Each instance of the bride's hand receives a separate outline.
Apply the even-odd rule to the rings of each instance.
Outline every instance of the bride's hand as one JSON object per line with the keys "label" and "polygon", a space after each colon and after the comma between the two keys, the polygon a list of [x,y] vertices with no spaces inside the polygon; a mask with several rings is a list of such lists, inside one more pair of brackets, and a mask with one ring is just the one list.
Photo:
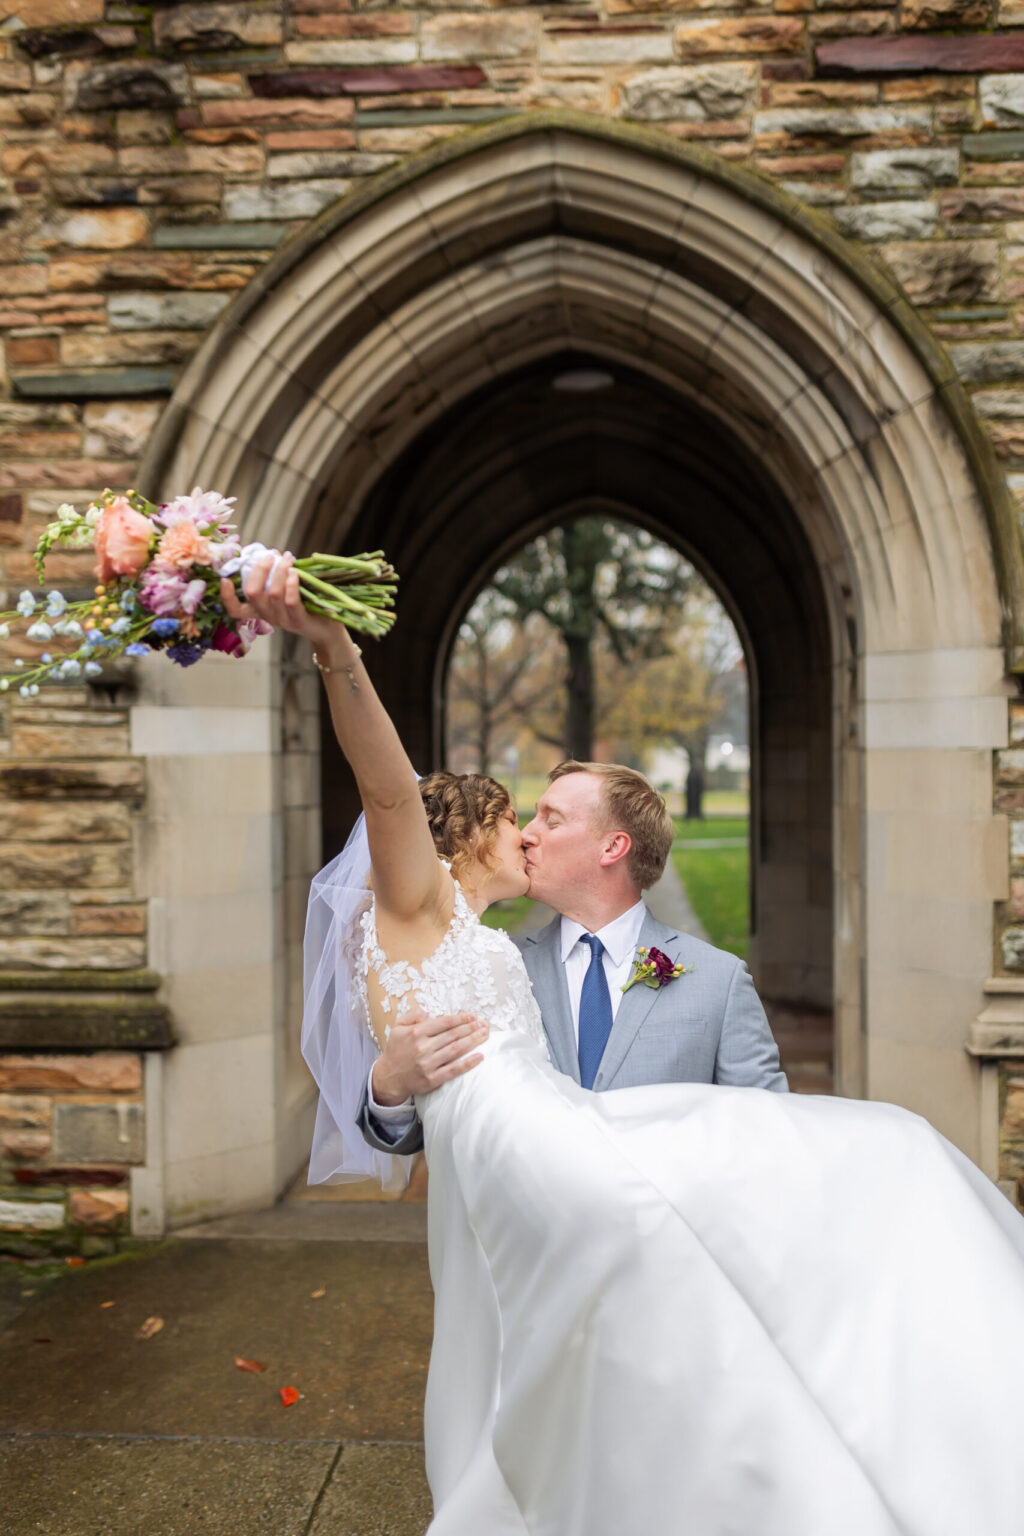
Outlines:
{"label": "bride's hand", "polygon": [[245,603],[240,601],[234,584],[226,578],[221,579],[220,592],[227,613],[233,620],[261,619],[277,628],[305,636],[324,652],[348,635],[343,625],[332,619],[310,613],[302,602],[298,574],[293,568],[295,557],[292,553],[273,550],[255,560],[249,570],[244,587]]}

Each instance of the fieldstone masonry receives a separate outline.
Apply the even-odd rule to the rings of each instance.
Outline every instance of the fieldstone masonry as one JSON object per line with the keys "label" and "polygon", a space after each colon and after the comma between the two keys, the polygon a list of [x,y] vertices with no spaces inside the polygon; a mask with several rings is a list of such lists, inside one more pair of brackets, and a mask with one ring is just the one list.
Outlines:
{"label": "fieldstone masonry", "polygon": [[[383,168],[469,126],[553,106],[630,121],[700,145],[775,182],[885,264],[949,352],[1024,509],[1024,3],[1016,0],[736,0],[551,0],[546,4],[288,0],[188,5],[109,0],[0,0],[0,578],[6,607],[33,577],[28,551],[58,503],[132,483],[141,453],[181,373],[219,316],[287,237]],[[0,706],[0,997],[0,1244],[107,1239],[127,1222],[127,1169],[145,1158],[140,1054],[108,1049],[134,1027],[139,1050],[164,1048],[171,1036],[156,1001],[134,847],[144,822],[144,774],[128,738],[129,672],[114,690],[49,690],[42,704]],[[994,807],[1008,818],[1013,872],[1009,900],[995,912],[993,976],[1001,1008],[1024,1006],[1024,705],[1011,705],[1011,748],[996,755]],[[1000,1056],[1001,1174],[1024,1189],[1024,1050]],[[56,554],[47,574],[71,593],[89,589],[88,556]]]}

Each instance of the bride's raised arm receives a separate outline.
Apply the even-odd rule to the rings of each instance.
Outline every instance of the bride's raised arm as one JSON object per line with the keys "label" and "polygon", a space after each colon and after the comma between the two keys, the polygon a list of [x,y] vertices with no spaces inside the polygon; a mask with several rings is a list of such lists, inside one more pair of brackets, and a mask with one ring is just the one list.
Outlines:
{"label": "bride's raised arm", "polygon": [[438,860],[412,766],[392,722],[375,691],[360,658],[360,652],[342,623],[309,613],[301,601],[297,574],[291,569],[294,556],[273,551],[255,561],[244,583],[246,605],[240,604],[230,582],[221,582],[221,593],[226,609],[233,618],[259,617],[281,629],[306,636],[313,644],[315,657],[325,683],[334,729],[340,746],[355,775],[365,814],[372,862],[375,901],[399,920],[429,914],[445,927],[450,917],[452,893]]}

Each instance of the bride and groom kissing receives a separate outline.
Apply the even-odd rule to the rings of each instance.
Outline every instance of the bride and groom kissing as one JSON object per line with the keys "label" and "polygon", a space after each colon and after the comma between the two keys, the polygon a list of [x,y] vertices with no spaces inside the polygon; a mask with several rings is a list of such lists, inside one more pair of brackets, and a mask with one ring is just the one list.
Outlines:
{"label": "bride and groom kissing", "polygon": [[[787,1085],[770,1027],[746,966],[736,957],[659,923],[647,909],[642,892],[663,874],[674,826],[661,797],[641,774],[624,766],[568,762],[556,768],[521,838],[528,895],[560,913],[546,928],[517,941],[540,1008],[552,1060],[559,1070],[584,1087],[598,1091],[667,1082],[714,1083],[786,1091]],[[411,1017],[396,1023],[368,1082],[359,1117],[368,1141],[382,1150],[409,1155],[423,1145],[411,1098],[480,1063],[472,1048],[486,1035],[486,1020]],[[664,953],[684,975],[648,985],[629,984],[640,949]]]}
{"label": "bride and groom kissing", "polygon": [[[632,770],[563,764],[522,833],[506,789],[484,776],[435,773],[420,783],[346,629],[303,608],[290,556],[266,555],[252,565],[242,607],[226,582],[221,595],[232,618],[256,617],[311,639],[339,744],[355,774],[365,812],[343,852],[314,878],[306,921],[303,1051],[320,1088],[310,1179],[346,1179],[422,1145],[429,1165],[428,1248],[436,1311],[423,1421],[426,1465],[435,1510],[429,1536],[856,1536],[1019,1536],[1024,1515],[1024,1461],[1018,1453],[1019,1382],[1024,1378],[1024,1221],[980,1171],[921,1118],[892,1105],[790,1094],[748,971],[736,958],[655,923],[640,898],[663,869],[673,830],[661,797]],[[529,892],[561,914],[518,945],[479,919],[490,903]]]}

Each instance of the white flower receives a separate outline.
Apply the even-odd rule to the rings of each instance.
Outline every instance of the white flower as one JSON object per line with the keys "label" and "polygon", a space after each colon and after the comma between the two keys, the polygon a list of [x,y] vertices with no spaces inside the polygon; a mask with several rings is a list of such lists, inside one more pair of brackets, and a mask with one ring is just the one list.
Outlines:
{"label": "white flower", "polygon": [[87,509],[84,518],[84,522],[90,530],[94,529],[104,509],[93,502]]}
{"label": "white flower", "polygon": [[213,525],[226,524],[231,515],[235,498],[225,498],[215,491],[203,491],[201,487],[195,486],[189,495],[175,498],[161,507],[156,519],[168,528],[186,520],[192,520],[200,530]]}
{"label": "white flower", "polygon": [[39,642],[47,641],[53,638],[53,628],[43,620],[41,619],[31,625],[26,632],[26,637],[31,640]]}
{"label": "white flower", "polygon": [[29,692],[30,696],[37,696],[39,693],[39,685],[33,682],[29,687]]}
{"label": "white flower", "polygon": [[30,695],[30,690],[28,685],[23,684],[19,688],[19,696],[27,699]]}
{"label": "white flower", "polygon": [[94,661],[86,661],[84,664],[84,671],[86,676],[96,676],[102,674],[102,668],[100,664]]}
{"label": "white flower", "polygon": [[9,624],[4,623],[0,625],[0,639],[8,639],[10,635]]}
{"label": "white flower", "polygon": [[10,684],[8,678],[0,678],[0,692],[4,692],[8,691]]}
{"label": "white flower", "polygon": [[81,639],[85,635],[81,624],[76,619],[67,619],[63,621],[62,633],[70,638]]}
{"label": "white flower", "polygon": [[83,523],[74,529],[67,541],[68,548],[86,548],[91,547],[93,540],[92,529]]}
{"label": "white flower", "polygon": [[132,621],[126,615],[112,622],[110,633],[114,635],[121,635],[126,633],[130,630]]}
{"label": "white flower", "polygon": [[223,564],[220,568],[220,576],[230,576],[238,572],[240,579],[240,585],[243,590],[253,563],[260,557],[270,552],[263,543],[255,542],[243,547],[239,555]]}
{"label": "white flower", "polygon": [[18,613],[25,617],[31,617],[35,611],[36,603],[30,591],[25,589],[20,593],[17,605],[16,604]]}
{"label": "white flower", "polygon": [[67,527],[74,524],[79,521],[79,515],[74,506],[68,503],[63,503],[57,509],[57,521],[59,525]]}
{"label": "white flower", "polygon": [[81,674],[81,663],[73,658],[67,658],[61,665],[60,671],[62,676],[70,678],[77,677]]}

